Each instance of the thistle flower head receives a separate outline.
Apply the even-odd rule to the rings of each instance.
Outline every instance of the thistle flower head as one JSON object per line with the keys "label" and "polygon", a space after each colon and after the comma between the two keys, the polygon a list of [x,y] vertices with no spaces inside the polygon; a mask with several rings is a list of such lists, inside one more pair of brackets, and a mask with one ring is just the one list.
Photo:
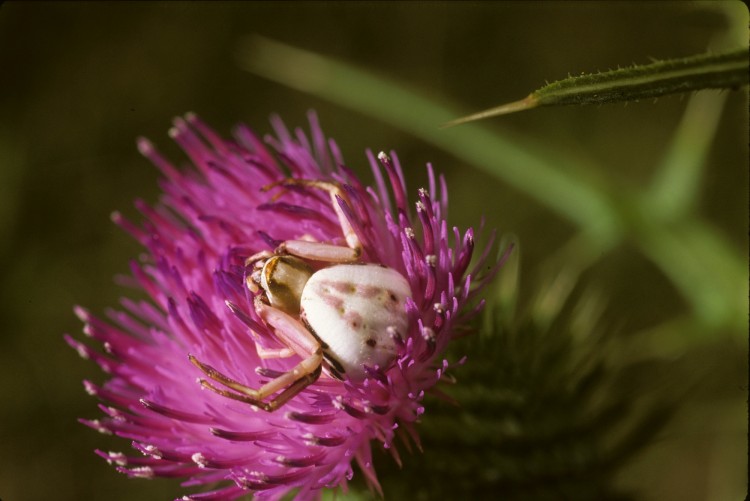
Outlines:
{"label": "thistle flower head", "polygon": [[[415,425],[423,411],[423,396],[445,377],[452,364],[440,357],[449,342],[464,331],[467,321],[483,304],[474,296],[500,265],[489,258],[490,245],[470,266],[474,252],[474,231],[447,227],[447,193],[444,179],[427,167],[428,188],[419,190],[415,201],[409,203],[403,174],[396,155],[367,155],[376,184],[366,188],[344,164],[335,142],[326,139],[311,113],[311,140],[300,129],[290,133],[278,119],[272,121],[277,135],[261,140],[246,127],[239,127],[231,141],[220,137],[193,114],[176,120],[170,134],[191,160],[191,167],[179,170],[143,138],[138,141],[139,150],[164,173],[163,198],[157,206],[135,203],[146,219],[139,227],[116,213],[112,218],[148,250],[145,259],[131,264],[132,284],[149,295],[149,301],[122,300],[122,310],[109,312],[107,321],[76,307],[86,334],[103,347],[103,353],[67,335],[65,340],[85,358],[93,359],[110,377],[101,387],[85,380],[86,391],[100,399],[104,418],[80,421],[98,431],[127,438],[138,453],[96,452],[129,477],[181,477],[186,487],[204,486],[204,492],[188,495],[184,499],[234,499],[251,493],[259,499],[278,499],[293,490],[299,499],[316,498],[323,487],[346,487],[356,465],[372,488],[380,490],[372,462],[372,444],[384,447],[399,462],[394,437],[420,444]],[[327,323],[324,334],[309,311],[300,311],[298,294],[290,293],[287,307],[276,301],[298,282],[269,268],[272,257],[294,255],[305,264],[301,288],[320,272],[348,262],[370,271],[369,265],[381,265],[400,281],[401,289],[366,272],[363,281],[335,282],[314,292],[306,307],[336,310],[351,326],[344,328],[337,317]],[[354,364],[362,374],[346,373],[339,358],[355,343]],[[358,337],[369,346],[379,342],[388,346],[387,355],[371,358]],[[392,288],[406,293],[381,300]]]}

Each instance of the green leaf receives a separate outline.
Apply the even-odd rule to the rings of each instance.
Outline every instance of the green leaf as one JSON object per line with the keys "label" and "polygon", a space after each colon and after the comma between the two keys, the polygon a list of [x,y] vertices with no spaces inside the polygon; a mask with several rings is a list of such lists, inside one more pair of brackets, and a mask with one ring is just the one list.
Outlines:
{"label": "green leaf", "polygon": [[511,113],[541,106],[602,104],[637,100],[706,89],[735,89],[748,84],[750,67],[749,51],[745,48],[720,54],[709,54],[659,61],[646,65],[636,65],[611,71],[579,75],[554,82],[535,91],[522,100],[506,104],[448,122],[444,126],[453,126],[477,120]]}
{"label": "green leaf", "polygon": [[653,212],[665,221],[685,216],[697,199],[701,185],[703,170],[707,164],[707,157],[716,134],[726,99],[726,94],[704,93],[693,96],[688,103],[683,118],[667,152],[657,169],[649,194]]}

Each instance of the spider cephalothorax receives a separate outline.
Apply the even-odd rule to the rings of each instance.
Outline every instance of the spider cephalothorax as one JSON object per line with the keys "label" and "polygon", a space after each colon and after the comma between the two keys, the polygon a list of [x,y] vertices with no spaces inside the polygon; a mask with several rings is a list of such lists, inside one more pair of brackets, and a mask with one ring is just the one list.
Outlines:
{"label": "spider cephalothorax", "polygon": [[258,315],[275,333],[283,348],[271,350],[257,348],[261,358],[279,358],[297,355],[303,359],[294,367],[255,390],[227,377],[190,355],[190,360],[209,377],[234,391],[217,388],[204,379],[202,385],[222,395],[257,406],[267,411],[274,411],[318,379],[323,368],[328,376],[341,380],[361,381],[366,375],[366,367],[387,369],[397,357],[399,341],[407,334],[408,324],[405,303],[411,292],[409,283],[400,272],[381,264],[357,262],[362,253],[361,245],[338,201],[347,199],[338,184],[319,181],[292,179],[277,184],[326,190],[329,194],[348,246],[341,246],[307,240],[289,240],[281,243],[274,252],[262,251],[246,259],[247,287],[254,295],[254,307]]}

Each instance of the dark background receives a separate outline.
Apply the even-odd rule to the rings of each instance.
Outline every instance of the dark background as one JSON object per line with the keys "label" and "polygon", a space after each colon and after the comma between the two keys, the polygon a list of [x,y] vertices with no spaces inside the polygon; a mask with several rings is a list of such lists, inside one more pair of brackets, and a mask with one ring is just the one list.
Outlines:
{"label": "dark background", "polygon": [[[343,60],[410,86],[432,99],[458,102],[468,113],[522,97],[545,82],[575,73],[703,52],[729,23],[717,9],[702,3],[544,3],[303,2],[263,3],[41,3],[7,2],[0,7],[0,429],[0,496],[4,501],[106,499],[171,499],[181,492],[172,481],[129,481],[92,453],[93,449],[125,450],[128,442],[100,435],[75,422],[78,417],[97,417],[96,402],[82,391],[81,379],[104,380],[96,366],[79,358],[61,339],[64,332],[80,336],[81,327],[71,310],[76,303],[99,313],[116,304],[123,291],[112,280],[141,249],[108,220],[113,209],[137,219],[132,199],[157,200],[157,171],[138,155],[133,140],[143,134],[173,158],[182,158],[165,134],[173,116],[194,110],[224,135],[240,120],[261,133],[269,132],[268,115],[278,112],[290,126],[305,125],[305,112],[316,109],[326,133],[337,140],[351,168],[365,174],[364,148],[395,149],[406,166],[412,189],[421,184],[424,163],[430,161],[449,178],[452,222],[460,226],[474,225],[484,213],[490,226],[516,234],[522,243],[524,272],[531,277],[549,252],[563,244],[575,229],[522,193],[458,162],[455,158],[385,124],[242,71],[236,61],[237,48],[245,35],[257,34]],[[720,350],[706,351],[713,397],[693,401],[656,445],[621,475],[619,482],[642,493],[645,499],[728,500],[744,496],[746,467],[746,342],[740,337]],[[532,137],[565,154],[601,166],[605,174],[632,188],[646,184],[679,122],[687,99],[672,96],[654,103],[535,110],[497,120],[492,127]],[[747,101],[744,91],[729,94],[696,210],[745,257],[747,253],[748,203],[747,140]],[[628,246],[613,253],[598,271],[610,302],[606,314],[625,330],[650,329],[686,309],[684,302],[656,267]],[[737,3],[727,6],[747,26],[747,11]]]}

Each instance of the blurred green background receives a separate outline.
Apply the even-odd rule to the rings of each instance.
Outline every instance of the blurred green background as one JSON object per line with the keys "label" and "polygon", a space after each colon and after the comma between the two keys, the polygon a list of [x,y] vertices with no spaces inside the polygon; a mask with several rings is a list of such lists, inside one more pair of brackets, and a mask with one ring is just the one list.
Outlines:
{"label": "blurred green background", "polygon": [[[278,112],[289,126],[305,125],[307,109],[316,109],[326,134],[336,139],[350,167],[370,180],[363,149],[398,151],[412,191],[425,182],[423,164],[430,162],[447,175],[453,224],[474,227],[484,214],[488,227],[517,236],[522,255],[521,295],[532,299],[566,263],[585,272],[606,303],[605,320],[629,339],[627,357],[659,360],[685,402],[656,442],[617,474],[616,483],[645,499],[728,500],[744,498],[747,484],[747,393],[748,105],[746,89],[707,98],[677,154],[699,160],[682,217],[649,227],[659,217],[640,202],[659,172],[690,100],[686,96],[604,107],[539,109],[482,123],[475,129],[437,129],[439,123],[424,124],[417,104],[389,111],[378,92],[362,87],[360,103],[374,103],[372,113],[326,99],[324,84],[314,82],[306,93],[257,75],[261,68],[281,67],[301,81],[315,80],[314,69],[275,57],[258,66],[247,58],[270,58],[256,39],[254,52],[246,53],[248,35],[258,35],[329,57],[406,88],[461,115],[520,98],[549,81],[579,73],[726,48],[732,40],[747,43],[747,10],[741,3],[597,3],[258,2],[254,3],[8,3],[0,6],[0,422],[0,498],[4,501],[106,499],[170,499],[183,493],[172,480],[129,481],[92,453],[93,449],[127,450],[129,442],[99,435],[76,422],[77,417],[98,417],[97,403],[82,390],[81,379],[104,380],[94,364],[82,361],[62,340],[62,333],[81,334],[71,306],[81,304],[100,314],[126,292],[112,280],[141,249],[108,220],[114,209],[138,220],[132,199],[157,200],[157,171],[135,151],[134,138],[144,134],[173,158],[183,158],[165,135],[173,116],[194,110],[224,135],[240,120],[261,133],[269,132],[268,115]],[[550,162],[575,181],[584,179],[626,216],[625,236],[608,247],[579,242],[577,223],[553,207],[559,194],[552,185],[548,202],[512,180],[540,172],[517,162],[508,171],[502,164],[476,169],[461,151],[463,137],[474,139],[485,133]],[[389,115],[414,115],[415,124],[399,124],[382,118]],[[673,228],[686,238],[665,244],[663,227]],[[384,474],[410,477],[408,453],[403,470],[387,469]],[[714,133],[708,117],[724,100]],[[697,251],[671,259],[669,248]],[[357,81],[337,81],[356,95]],[[666,182],[665,205],[674,199]],[[689,391],[679,384],[691,375]]]}

